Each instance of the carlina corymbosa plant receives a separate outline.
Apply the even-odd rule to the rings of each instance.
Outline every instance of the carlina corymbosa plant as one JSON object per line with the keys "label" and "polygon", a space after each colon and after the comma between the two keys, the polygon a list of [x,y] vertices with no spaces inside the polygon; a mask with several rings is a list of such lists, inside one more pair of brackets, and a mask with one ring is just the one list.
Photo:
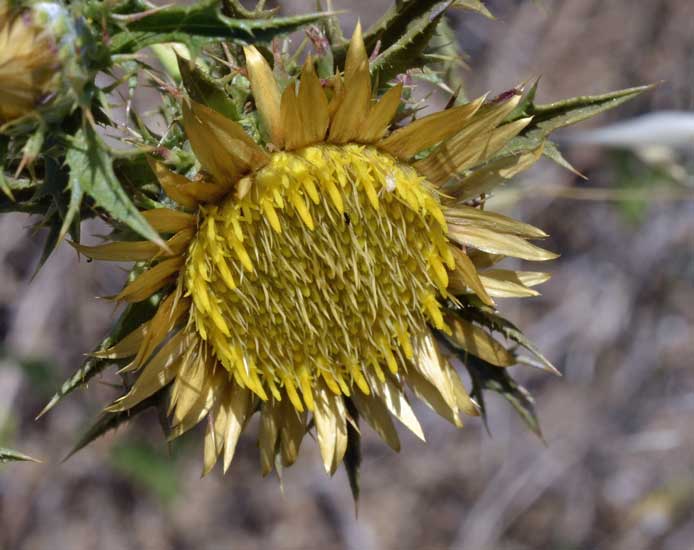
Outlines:
{"label": "carlina corymbosa plant", "polygon": [[[359,23],[346,41],[332,11],[282,18],[259,7],[251,12],[235,2],[203,1],[192,6],[155,8],[139,1],[107,3],[90,1],[69,3],[70,14],[91,54],[77,57],[87,78],[71,88],[72,106],[53,119],[31,114],[52,148],[41,145],[28,164],[21,151],[32,138],[14,131],[4,142],[4,186],[14,193],[1,204],[40,214],[52,230],[47,253],[69,231],[76,251],[92,259],[135,262],[129,279],[115,300],[127,304],[113,331],[59,391],[45,410],[108,366],[117,365],[127,387],[79,441],[76,450],[152,405],[165,411],[167,436],[173,439],[204,422],[204,474],[219,462],[228,470],[239,439],[253,414],[260,414],[258,438],[262,474],[294,464],[304,437],[314,431],[326,471],[332,474],[344,462],[357,496],[361,419],[396,451],[400,446],[394,418],[424,440],[424,434],[410,403],[414,397],[460,428],[463,415],[484,416],[484,390],[500,391],[539,435],[531,396],[509,376],[508,366],[526,364],[557,372],[521,332],[497,311],[495,298],[536,296],[535,286],[549,279],[548,273],[497,267],[506,258],[545,262],[557,256],[531,242],[548,237],[542,230],[484,209],[491,191],[545,156],[569,166],[547,136],[554,130],[611,108],[640,93],[645,87],[537,106],[534,85],[468,101],[456,87],[460,52],[452,45],[447,10],[460,7],[488,14],[480,1],[400,1],[364,34]],[[128,150],[112,151],[101,139],[105,129],[115,126],[104,108],[113,86],[97,88],[93,76],[105,72],[132,91],[143,67],[158,86],[166,132],[157,136],[138,113],[130,113]],[[79,245],[79,219],[98,214],[115,228],[110,242],[96,246]],[[423,117],[413,91],[424,80],[451,94],[447,107]],[[62,206],[37,193],[51,180],[63,184]],[[162,70],[152,70],[139,53],[150,46],[159,58]],[[297,50],[280,36],[303,28],[306,38]],[[458,370],[467,369],[473,386],[466,389]],[[31,170],[10,176],[20,163]]]}

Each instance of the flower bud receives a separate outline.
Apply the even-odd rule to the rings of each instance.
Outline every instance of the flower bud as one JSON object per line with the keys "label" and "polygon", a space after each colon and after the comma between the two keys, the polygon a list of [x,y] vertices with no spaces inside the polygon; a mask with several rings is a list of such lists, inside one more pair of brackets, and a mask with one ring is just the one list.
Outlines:
{"label": "flower bud", "polygon": [[0,0],[0,124],[19,118],[33,111],[55,90],[60,71],[60,67],[55,40],[47,27],[40,23],[34,10],[13,10],[5,0]]}

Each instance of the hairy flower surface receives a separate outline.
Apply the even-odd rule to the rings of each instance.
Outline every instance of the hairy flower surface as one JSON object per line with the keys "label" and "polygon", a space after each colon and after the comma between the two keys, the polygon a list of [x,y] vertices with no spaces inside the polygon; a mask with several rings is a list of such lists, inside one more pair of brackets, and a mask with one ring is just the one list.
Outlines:
{"label": "hairy flower surface", "polygon": [[[99,356],[112,359],[133,358],[123,371],[139,373],[130,391],[107,409],[124,412],[169,385],[173,435],[177,437],[208,417],[203,468],[207,473],[221,457],[226,471],[248,419],[258,410],[261,416],[259,442],[263,473],[270,472],[278,457],[285,466],[295,461],[306,430],[314,426],[326,471],[334,472],[346,454],[351,410],[356,410],[393,449],[400,448],[393,416],[423,439],[423,433],[405,393],[408,389],[456,426],[462,426],[460,414],[479,414],[457,373],[439,349],[436,338],[444,338],[499,367],[511,366],[514,357],[485,331],[442,306],[468,296],[492,306],[492,297],[533,295],[530,287],[547,279],[546,274],[493,269],[504,256],[544,261],[556,256],[527,242],[547,235],[538,229],[464,203],[498,183],[499,170],[454,179],[498,152],[530,122],[528,118],[503,123],[520,103],[519,93],[488,103],[483,98],[430,115],[393,130],[391,124],[402,102],[400,84],[375,101],[361,30],[357,27],[350,43],[344,73],[321,83],[309,57],[299,79],[281,91],[267,62],[253,46],[246,49],[247,70],[268,145],[258,145],[239,124],[200,103],[184,100],[182,124],[202,169],[193,182],[156,161],[151,164],[165,192],[181,209],[158,208],[143,213],[153,227],[168,238],[166,251],[152,242],[116,242],[77,249],[95,259],[146,261],[149,267],[127,284],[117,299],[132,303],[163,293],[156,315]],[[541,147],[501,169],[504,179],[531,165],[541,154]]]}
{"label": "hairy flower surface", "polygon": [[19,13],[12,12],[6,0],[0,0],[0,124],[20,117],[32,111],[43,96],[50,91],[51,84],[56,75],[57,61],[55,46],[49,33],[45,32],[43,26],[35,23],[31,12]]}

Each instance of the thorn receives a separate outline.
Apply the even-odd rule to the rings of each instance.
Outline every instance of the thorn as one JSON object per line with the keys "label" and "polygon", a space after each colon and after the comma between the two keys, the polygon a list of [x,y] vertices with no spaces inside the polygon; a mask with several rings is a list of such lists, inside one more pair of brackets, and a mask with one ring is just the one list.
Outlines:
{"label": "thorn", "polygon": [[60,398],[56,395],[51,398],[51,399],[44,407],[35,418],[34,421],[38,421],[56,405],[60,399]]}

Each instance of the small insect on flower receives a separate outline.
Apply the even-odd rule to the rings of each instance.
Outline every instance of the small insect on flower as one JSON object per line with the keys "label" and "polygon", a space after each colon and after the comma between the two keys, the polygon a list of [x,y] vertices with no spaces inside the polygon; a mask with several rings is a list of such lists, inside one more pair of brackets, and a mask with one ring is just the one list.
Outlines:
{"label": "small insect on flower", "polygon": [[[309,57],[298,80],[281,91],[267,62],[253,45],[244,50],[253,97],[268,139],[265,147],[258,144],[237,123],[200,103],[183,100],[183,126],[202,169],[193,182],[154,160],[150,163],[165,193],[181,207],[144,211],[148,223],[168,238],[166,252],[151,242],[116,242],[94,247],[76,245],[79,251],[96,260],[149,261],[149,268],[127,284],[117,298],[131,304],[164,293],[154,317],[99,356],[110,358],[133,358],[123,371],[139,373],[130,391],[107,408],[112,412],[128,410],[168,386],[174,438],[208,418],[204,449],[204,473],[209,472],[221,457],[225,472],[232,460],[240,436],[254,412],[261,413],[259,444],[263,474],[270,472],[278,459],[284,466],[294,463],[306,432],[314,426],[325,469],[332,474],[345,457],[349,425],[357,413],[396,451],[400,445],[393,416],[423,440],[424,434],[407,397],[409,390],[454,425],[462,427],[461,414],[480,414],[458,374],[439,349],[437,338],[444,338],[500,367],[510,366],[515,358],[487,333],[443,304],[459,304],[462,296],[493,306],[492,296],[534,293],[523,284],[509,282],[509,271],[488,269],[506,255],[532,260],[550,260],[556,256],[527,242],[547,236],[537,228],[465,204],[495,184],[481,176],[453,179],[497,153],[531,121],[527,118],[503,123],[520,103],[519,93],[490,103],[481,98],[392,129],[392,122],[401,104],[402,85],[392,86],[381,98],[373,98],[368,58],[359,25],[349,46],[344,70],[323,86]],[[504,178],[531,165],[541,154],[541,147],[505,169]],[[547,280],[537,272],[527,286]]]}
{"label": "small insect on flower", "polygon": [[23,116],[33,111],[44,96],[51,92],[59,64],[54,41],[43,25],[39,24],[30,10],[21,11],[13,10],[7,0],[0,0],[0,125]]}

